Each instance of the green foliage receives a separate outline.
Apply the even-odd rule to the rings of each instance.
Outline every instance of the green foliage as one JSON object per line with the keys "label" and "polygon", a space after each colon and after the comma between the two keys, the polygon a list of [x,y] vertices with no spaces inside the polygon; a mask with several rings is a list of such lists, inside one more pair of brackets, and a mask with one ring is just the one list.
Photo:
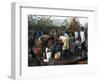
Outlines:
{"label": "green foliage", "polygon": [[38,16],[34,15],[33,17],[33,15],[29,15],[28,18],[28,29],[29,31],[36,30],[41,30],[39,29],[44,30],[45,29],[46,30],[48,26],[53,26],[53,23],[51,19],[50,18],[52,17],[48,16]]}

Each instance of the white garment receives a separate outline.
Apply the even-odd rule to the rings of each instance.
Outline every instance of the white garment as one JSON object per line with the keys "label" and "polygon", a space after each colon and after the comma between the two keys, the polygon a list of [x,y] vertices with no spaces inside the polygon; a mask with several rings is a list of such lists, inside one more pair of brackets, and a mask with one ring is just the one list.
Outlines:
{"label": "white garment", "polygon": [[64,42],[63,48],[62,46],[63,50],[69,49],[69,39],[65,36],[60,36],[59,39],[60,37],[60,41],[61,39],[63,44]]}
{"label": "white garment", "polygon": [[81,43],[83,43],[85,40],[85,36],[84,31],[81,31],[80,34],[81,39]]}
{"label": "white garment", "polygon": [[66,36],[66,37],[69,41],[69,37],[67,33],[65,33],[64,36]]}
{"label": "white garment", "polygon": [[75,38],[76,39],[77,39],[79,35],[78,31],[76,31],[74,32]]}
{"label": "white garment", "polygon": [[47,47],[46,50],[46,55],[47,59],[50,59],[51,57],[51,53]]}
{"label": "white garment", "polygon": [[64,35],[67,39],[67,49],[69,49],[69,42],[70,38],[68,34],[66,32]]}

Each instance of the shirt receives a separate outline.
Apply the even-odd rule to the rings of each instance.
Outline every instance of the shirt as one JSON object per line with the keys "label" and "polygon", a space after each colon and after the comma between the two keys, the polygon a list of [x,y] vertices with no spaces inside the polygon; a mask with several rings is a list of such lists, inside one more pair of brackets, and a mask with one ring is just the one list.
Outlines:
{"label": "shirt", "polygon": [[83,43],[85,40],[85,36],[84,31],[81,31],[80,34],[81,39],[81,43]]}
{"label": "shirt", "polygon": [[64,42],[63,48],[62,46],[63,50],[68,49],[69,49],[69,42],[67,41],[69,41],[65,36],[61,36],[59,37],[62,41],[63,44]]}
{"label": "shirt", "polygon": [[75,39],[77,39],[79,35],[78,31],[76,31],[74,32],[75,36]]}

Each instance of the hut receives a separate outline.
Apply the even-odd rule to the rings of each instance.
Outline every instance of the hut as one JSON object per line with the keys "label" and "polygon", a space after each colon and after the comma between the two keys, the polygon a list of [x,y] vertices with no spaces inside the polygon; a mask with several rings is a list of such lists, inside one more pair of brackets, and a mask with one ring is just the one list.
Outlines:
{"label": "hut", "polygon": [[66,29],[68,33],[72,35],[73,36],[75,31],[79,31],[80,29],[80,23],[78,22],[78,18],[76,17],[70,17],[68,21],[68,24]]}

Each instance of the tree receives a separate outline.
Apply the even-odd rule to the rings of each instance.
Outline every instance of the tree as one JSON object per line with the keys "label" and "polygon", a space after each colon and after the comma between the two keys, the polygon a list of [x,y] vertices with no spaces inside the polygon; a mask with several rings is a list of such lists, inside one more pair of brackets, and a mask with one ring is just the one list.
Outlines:
{"label": "tree", "polygon": [[51,19],[50,20],[51,16],[39,16],[33,15],[29,15],[28,18],[28,26],[29,30],[36,30],[43,29],[41,30],[45,29],[46,30],[48,26],[52,26],[53,24],[52,20]]}
{"label": "tree", "polygon": [[28,29],[31,30],[32,30],[32,29],[37,23],[37,19],[35,15],[33,19],[33,17],[34,16],[30,15],[28,17]]}

